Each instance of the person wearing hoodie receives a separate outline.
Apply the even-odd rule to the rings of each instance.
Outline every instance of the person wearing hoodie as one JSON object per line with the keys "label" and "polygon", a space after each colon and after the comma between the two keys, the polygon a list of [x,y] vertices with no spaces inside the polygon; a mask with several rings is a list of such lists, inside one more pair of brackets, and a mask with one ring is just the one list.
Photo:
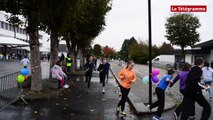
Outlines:
{"label": "person wearing hoodie", "polygon": [[189,117],[192,112],[193,114],[195,102],[197,102],[203,109],[202,113],[201,118],[200,120],[208,120],[210,116],[211,112],[211,107],[207,100],[206,99],[203,95],[202,93],[202,89],[207,90],[210,88],[201,84],[201,77],[203,72],[201,68],[204,66],[204,62],[203,58],[199,57],[198,57],[195,62],[195,65],[188,74],[188,76],[186,80],[185,96],[184,97],[183,108],[184,108],[182,112],[181,119],[182,120],[187,120]]}
{"label": "person wearing hoodie", "polygon": [[[180,72],[179,70],[179,72],[175,78],[174,79],[172,83],[171,82],[169,87],[171,87],[179,80],[180,80],[179,85],[179,89],[180,93],[184,96],[185,95],[186,81],[186,80],[188,76],[188,74],[191,68],[191,65],[189,63],[185,63],[184,66]],[[177,119],[180,115],[183,109],[183,100],[180,105],[177,107],[173,113],[174,117],[175,120],[177,120]],[[193,118],[195,114],[195,112],[193,112],[192,114],[191,112],[190,118]]]}
{"label": "person wearing hoodie", "polygon": [[126,116],[126,113],[124,112],[126,100],[132,85],[133,85],[134,82],[135,84],[136,78],[136,74],[134,70],[133,71],[134,64],[135,63],[131,60],[127,62],[127,67],[122,69],[118,74],[118,78],[120,79],[120,84],[119,84],[122,95],[122,96],[117,106],[116,105],[116,110],[118,113],[119,111],[122,116]]}
{"label": "person wearing hoodie", "polygon": [[213,75],[212,77],[213,73],[213,69],[210,67],[208,62],[207,61],[204,65],[203,69],[202,67],[203,74],[203,78],[205,85],[211,86],[210,87],[209,91],[208,89],[209,95],[209,100],[213,100],[212,97],[212,91],[211,87],[212,79]]}

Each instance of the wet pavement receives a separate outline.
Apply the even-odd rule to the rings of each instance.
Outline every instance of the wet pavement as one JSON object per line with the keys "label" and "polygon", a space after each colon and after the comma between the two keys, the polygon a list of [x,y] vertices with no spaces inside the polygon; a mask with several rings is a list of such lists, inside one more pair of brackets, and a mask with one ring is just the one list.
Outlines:
{"label": "wet pavement", "polygon": [[[16,107],[12,106],[9,107],[0,113],[0,120],[152,120],[153,115],[139,116],[133,114],[130,109],[130,108],[127,102],[125,110],[127,112],[127,116],[122,118],[118,113],[117,115],[115,111],[115,107],[119,100],[119,96],[115,89],[117,85],[114,78],[110,77],[109,81],[106,85],[106,93],[104,94],[101,93],[102,87],[97,77],[93,77],[91,85],[90,94],[86,94],[86,84],[83,77],[72,77],[76,84],[76,86],[66,90],[59,95],[55,98],[51,99],[31,101],[26,101],[30,104],[26,105],[21,101],[16,104]],[[164,111],[163,116],[165,120],[173,120],[172,112],[175,110]],[[194,120],[198,120],[201,114],[202,108],[196,105],[196,119]],[[213,101],[210,101],[211,106],[213,107]],[[212,120],[213,116],[211,113],[211,118],[208,120]],[[46,67],[49,63],[44,63]],[[9,68],[14,69],[12,66]],[[141,66],[137,67],[141,69]],[[9,67],[9,65],[6,66]]]}

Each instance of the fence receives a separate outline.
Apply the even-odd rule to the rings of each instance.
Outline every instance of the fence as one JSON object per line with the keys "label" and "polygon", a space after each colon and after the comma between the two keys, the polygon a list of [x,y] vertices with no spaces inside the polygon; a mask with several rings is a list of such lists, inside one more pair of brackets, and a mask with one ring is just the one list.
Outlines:
{"label": "fence", "polygon": [[18,84],[16,80],[17,76],[18,76],[19,72],[17,72],[1,77],[0,78],[0,112],[6,108],[8,106],[14,102],[20,99],[21,99],[27,104],[25,100],[21,97],[21,95],[23,91],[23,89],[18,89]]}
{"label": "fence", "polygon": [[18,87],[18,83],[17,83],[16,79],[19,73],[20,72],[16,72],[2,77],[0,77],[0,92],[1,92],[8,89],[16,87]]}

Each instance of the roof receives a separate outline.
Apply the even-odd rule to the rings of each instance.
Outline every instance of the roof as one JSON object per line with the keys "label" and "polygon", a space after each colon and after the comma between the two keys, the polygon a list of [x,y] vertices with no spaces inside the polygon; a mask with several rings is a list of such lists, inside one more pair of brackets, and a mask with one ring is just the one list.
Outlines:
{"label": "roof", "polygon": [[213,39],[211,40],[197,44],[193,46],[192,47],[192,48],[199,47],[213,47]]}
{"label": "roof", "polygon": [[[39,47],[39,51],[42,52],[50,52],[50,49],[42,47]],[[30,47],[23,47],[23,49],[30,51]]]}
{"label": "roof", "polygon": [[3,36],[5,37],[0,37],[0,45],[7,45],[9,47],[20,47],[29,46],[29,43],[25,42],[13,37],[9,37]]}

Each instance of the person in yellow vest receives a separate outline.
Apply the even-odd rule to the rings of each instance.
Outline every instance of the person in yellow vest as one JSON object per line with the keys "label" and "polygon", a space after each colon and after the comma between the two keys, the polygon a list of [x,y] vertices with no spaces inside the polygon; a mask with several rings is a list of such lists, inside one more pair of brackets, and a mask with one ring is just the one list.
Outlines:
{"label": "person in yellow vest", "polygon": [[67,70],[70,74],[72,64],[72,60],[69,53],[68,53],[65,59],[66,59],[66,64]]}

